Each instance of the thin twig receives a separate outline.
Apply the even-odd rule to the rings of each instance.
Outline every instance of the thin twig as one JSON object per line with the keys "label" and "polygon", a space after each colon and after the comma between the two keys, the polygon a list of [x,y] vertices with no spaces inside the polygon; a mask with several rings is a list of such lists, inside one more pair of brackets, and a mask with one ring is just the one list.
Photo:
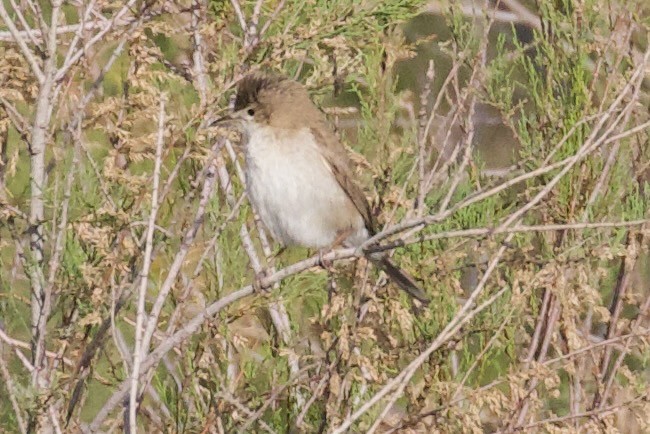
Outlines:
{"label": "thin twig", "polygon": [[[339,426],[332,430],[332,434],[341,434],[347,431],[353,423],[391,392],[393,393],[382,413],[376,421],[381,421],[394,402],[401,396],[404,389],[421,365],[439,348],[454,335],[465,324],[500,297],[506,291],[507,287],[501,289],[476,308],[471,310],[476,301],[483,291],[488,279],[498,264],[506,249],[505,245],[502,245],[490,262],[481,280],[470,296],[453,318],[438,335],[425,351],[424,351],[396,376],[388,382],[356,411],[345,419]],[[509,235],[506,240],[506,244],[513,236]],[[378,422],[374,426],[378,426]]]}
{"label": "thin twig", "polygon": [[162,162],[162,152],[164,140],[165,124],[165,96],[161,95],[159,104],[158,125],[158,132],[154,165],[153,182],[151,197],[151,209],[146,234],[145,249],[138,296],[137,312],[135,332],[135,344],[131,377],[131,389],[129,403],[129,424],[130,432],[137,433],[136,411],[138,405],[137,398],[138,394],[140,369],[142,358],[147,354],[147,347],[143,347],[143,329],[145,321],[145,304],[149,279],[149,272],[152,262],[153,236],[155,228],[155,223],[159,207],[158,192]]}
{"label": "thin twig", "polygon": [[192,27],[193,56],[194,78],[199,92],[199,96],[202,106],[207,103],[207,80],[205,72],[202,36],[200,31],[203,2],[200,0],[194,0],[192,11],[192,19],[191,23]]}
{"label": "thin twig", "polygon": [[19,46],[23,55],[27,61],[38,82],[41,84],[46,80],[42,69],[34,54],[28,46],[22,35],[19,32],[9,15],[5,7],[4,2],[0,2],[0,16],[9,30],[13,38]]}
{"label": "thin twig", "polygon": [[152,336],[157,328],[158,320],[164,304],[183,264],[185,258],[199,230],[203,223],[207,206],[213,191],[215,182],[215,156],[221,146],[221,142],[215,142],[209,159],[206,164],[205,173],[205,179],[200,196],[199,205],[195,214],[194,221],[185,234],[181,243],[179,250],[176,254],[149,314],[147,325],[143,338],[142,349],[148,349]]}
{"label": "thin twig", "polygon": [[[12,378],[3,356],[0,354],[0,373],[6,389],[9,400],[14,411],[15,418],[21,433],[26,434],[27,432],[27,426],[23,417],[21,409],[17,399],[16,389]],[[0,345],[0,353],[2,349],[2,345]]]}

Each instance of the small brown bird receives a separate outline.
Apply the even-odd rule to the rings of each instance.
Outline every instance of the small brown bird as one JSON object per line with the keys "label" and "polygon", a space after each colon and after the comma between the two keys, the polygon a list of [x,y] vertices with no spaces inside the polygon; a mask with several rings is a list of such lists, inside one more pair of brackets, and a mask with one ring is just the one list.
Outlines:
{"label": "small brown bird", "polygon": [[[242,79],[238,86],[234,113],[227,118],[240,121],[244,133],[247,193],[254,207],[274,239],[282,245],[297,245],[318,249],[329,248],[340,244],[347,247],[358,247],[376,232],[376,225],[365,195],[354,179],[346,152],[323,114],[311,100],[305,88],[297,82],[283,77],[254,73]],[[384,253],[368,254],[370,260],[382,269],[401,288],[425,304],[428,299],[412,278],[393,263]]]}

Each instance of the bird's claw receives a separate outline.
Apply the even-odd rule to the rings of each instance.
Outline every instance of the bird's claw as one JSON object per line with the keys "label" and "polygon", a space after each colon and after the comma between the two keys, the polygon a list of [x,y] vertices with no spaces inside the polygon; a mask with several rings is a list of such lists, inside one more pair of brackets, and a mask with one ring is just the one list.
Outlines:
{"label": "bird's claw", "polygon": [[267,294],[271,292],[272,285],[267,283],[266,279],[268,276],[267,270],[265,269],[256,274],[252,284],[254,292],[261,293]]}
{"label": "bird's claw", "polygon": [[325,255],[331,251],[329,250],[319,249],[318,254],[318,265],[322,268],[329,272],[333,272],[333,261],[325,258]]}

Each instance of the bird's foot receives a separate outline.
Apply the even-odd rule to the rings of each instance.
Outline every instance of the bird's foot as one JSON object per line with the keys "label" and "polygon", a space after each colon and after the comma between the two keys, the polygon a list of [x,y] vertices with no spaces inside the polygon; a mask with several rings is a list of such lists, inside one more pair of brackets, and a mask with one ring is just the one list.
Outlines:
{"label": "bird's foot", "polygon": [[333,270],[333,261],[325,258],[325,255],[331,252],[335,249],[341,246],[345,240],[350,236],[351,230],[347,228],[346,230],[340,231],[335,239],[331,245],[327,248],[319,249],[319,265],[324,269],[330,272],[334,271]]}
{"label": "bird's foot", "polygon": [[318,254],[318,261],[319,259],[318,265],[325,270],[329,272],[330,272],[334,271],[333,262],[333,261],[324,257],[333,250],[328,248],[326,249],[319,249]]}
{"label": "bird's foot", "polygon": [[268,269],[264,269],[256,274],[252,284],[254,291],[258,293],[267,294],[271,292],[272,284],[267,283],[266,280],[269,274]]}

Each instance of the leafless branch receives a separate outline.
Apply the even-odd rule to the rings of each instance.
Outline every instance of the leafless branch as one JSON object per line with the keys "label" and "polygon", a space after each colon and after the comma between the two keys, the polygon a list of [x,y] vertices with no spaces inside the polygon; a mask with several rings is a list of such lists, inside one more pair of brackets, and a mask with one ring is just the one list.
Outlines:
{"label": "leafless branch", "polygon": [[[16,390],[11,374],[3,357],[0,355],[0,374],[7,392],[7,394],[11,403],[18,426],[22,434],[27,434],[27,426],[23,417],[21,408],[17,399]],[[0,350],[2,349],[2,345],[0,345]]]}
{"label": "leafless branch", "polygon": [[[349,429],[352,424],[386,396],[391,393],[388,404],[384,407],[384,411],[376,421],[375,430],[378,423],[385,416],[386,412],[401,395],[410,380],[420,367],[431,355],[454,335],[461,327],[504,294],[507,288],[505,287],[498,291],[477,307],[472,309],[478,298],[482,293],[488,279],[498,264],[507,247],[502,246],[491,260],[481,280],[470,296],[461,308],[438,335],[428,348],[424,351],[396,376],[389,381],[357,410],[331,431],[335,434],[340,434]],[[506,239],[506,243],[513,236],[511,235]]]}
{"label": "leafless branch", "polygon": [[131,378],[131,387],[129,403],[129,422],[130,432],[137,432],[136,414],[138,405],[137,399],[139,386],[139,378],[141,361],[147,352],[147,347],[143,345],[145,317],[145,304],[147,293],[149,270],[152,262],[153,238],[156,219],[159,207],[158,198],[158,192],[160,181],[160,174],[162,162],[162,154],[165,132],[165,97],[163,94],[160,98],[158,120],[158,135],[156,143],[156,151],[153,178],[153,186],[151,196],[151,209],[146,234],[145,253],[142,267],[138,297],[135,337],[135,345]]}
{"label": "leafless branch", "polygon": [[39,83],[43,84],[45,80],[45,77],[42,69],[34,54],[28,46],[25,40],[14,24],[7,11],[3,1],[0,5],[0,16],[9,30],[12,36],[19,46],[23,55],[24,55]]}

